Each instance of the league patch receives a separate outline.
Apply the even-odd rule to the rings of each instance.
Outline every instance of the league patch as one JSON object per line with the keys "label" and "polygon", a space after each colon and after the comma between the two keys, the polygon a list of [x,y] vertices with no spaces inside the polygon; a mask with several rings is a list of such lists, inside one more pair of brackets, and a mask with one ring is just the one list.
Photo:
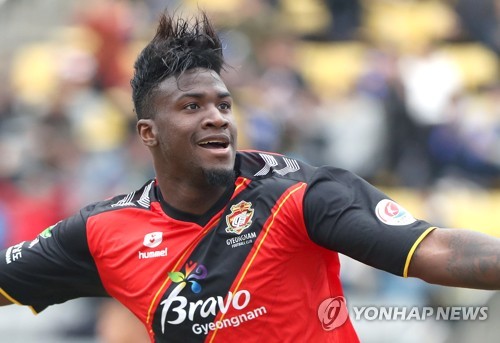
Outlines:
{"label": "league patch", "polygon": [[389,225],[396,226],[408,225],[416,222],[416,219],[406,210],[395,202],[391,200],[387,199],[382,199],[377,205],[375,209],[375,213],[378,219],[385,224]]}

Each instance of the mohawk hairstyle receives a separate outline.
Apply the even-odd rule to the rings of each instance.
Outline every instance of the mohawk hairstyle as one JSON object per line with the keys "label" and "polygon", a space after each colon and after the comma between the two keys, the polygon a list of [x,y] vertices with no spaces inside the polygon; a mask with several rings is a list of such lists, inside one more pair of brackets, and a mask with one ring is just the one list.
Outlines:
{"label": "mohawk hairstyle", "polygon": [[132,91],[132,97],[136,113],[138,119],[151,118],[154,111],[151,101],[155,91],[160,83],[167,78],[173,76],[178,77],[187,70],[195,68],[204,68],[212,70],[219,74],[224,66],[224,61],[221,42],[205,12],[202,11],[200,16],[187,19],[170,15],[165,12],[161,16],[155,36],[139,55],[134,65],[135,72],[131,81]]}

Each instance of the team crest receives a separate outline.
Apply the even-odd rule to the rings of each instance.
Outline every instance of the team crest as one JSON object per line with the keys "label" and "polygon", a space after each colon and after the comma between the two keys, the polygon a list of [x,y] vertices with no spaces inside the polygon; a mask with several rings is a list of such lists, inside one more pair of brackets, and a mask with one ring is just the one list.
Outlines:
{"label": "team crest", "polygon": [[225,229],[227,233],[231,233],[240,234],[252,224],[252,218],[254,213],[254,209],[252,209],[252,203],[250,202],[242,201],[237,204],[230,207],[231,213],[226,216],[226,221],[227,225],[226,229]]}

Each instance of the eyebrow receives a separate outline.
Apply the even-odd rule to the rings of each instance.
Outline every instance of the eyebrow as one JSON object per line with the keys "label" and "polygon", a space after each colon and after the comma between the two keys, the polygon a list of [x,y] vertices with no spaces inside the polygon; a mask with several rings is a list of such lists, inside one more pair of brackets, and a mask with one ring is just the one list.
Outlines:
{"label": "eyebrow", "polygon": [[[190,93],[185,93],[180,96],[176,99],[178,101],[185,98],[195,98],[200,99],[206,96],[206,93],[200,92],[192,92]],[[219,92],[218,91],[217,96],[220,100],[222,98],[231,97],[231,94],[227,91],[222,91],[224,92]]]}

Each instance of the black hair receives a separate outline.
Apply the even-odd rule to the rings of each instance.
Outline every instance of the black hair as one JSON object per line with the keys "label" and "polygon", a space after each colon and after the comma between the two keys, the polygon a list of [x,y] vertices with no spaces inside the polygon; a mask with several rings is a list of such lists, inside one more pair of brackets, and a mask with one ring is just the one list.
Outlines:
{"label": "black hair", "polygon": [[219,74],[224,66],[221,42],[205,12],[201,11],[199,16],[188,19],[173,16],[165,12],[161,15],[156,33],[154,37],[139,55],[134,65],[135,72],[131,81],[132,91],[132,97],[136,113],[138,119],[151,118],[154,111],[151,101],[157,87],[165,79],[172,76],[178,77],[187,70],[195,68],[204,68],[212,70]]}

